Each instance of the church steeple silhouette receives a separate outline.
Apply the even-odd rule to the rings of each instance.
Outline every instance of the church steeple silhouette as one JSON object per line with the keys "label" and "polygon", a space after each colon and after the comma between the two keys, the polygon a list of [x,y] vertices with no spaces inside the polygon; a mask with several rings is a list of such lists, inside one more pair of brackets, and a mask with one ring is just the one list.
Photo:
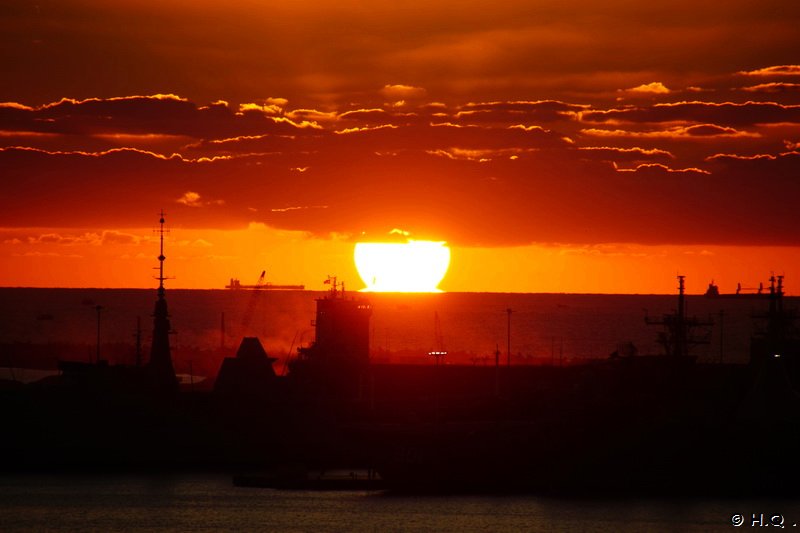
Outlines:
{"label": "church steeple silhouette", "polygon": [[151,385],[159,389],[177,389],[178,382],[175,375],[170,349],[169,336],[171,329],[167,304],[165,297],[164,279],[168,279],[164,275],[164,262],[166,258],[164,254],[164,234],[169,231],[164,229],[164,214],[163,209],[160,214],[160,227],[157,231],[160,236],[159,276],[155,279],[159,279],[158,297],[156,301],[153,315],[154,319],[154,325],[150,357],[147,367]]}

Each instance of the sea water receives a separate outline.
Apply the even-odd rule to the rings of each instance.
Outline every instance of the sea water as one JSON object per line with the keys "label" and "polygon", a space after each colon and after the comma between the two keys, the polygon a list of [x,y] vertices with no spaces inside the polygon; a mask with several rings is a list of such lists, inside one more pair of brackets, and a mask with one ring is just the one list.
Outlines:
{"label": "sea water", "polygon": [[0,529],[6,532],[29,531],[120,531],[179,532],[226,531],[324,532],[370,531],[383,532],[529,532],[544,531],[615,532],[696,532],[749,530],[781,524],[792,531],[800,521],[800,503],[791,501],[620,499],[558,499],[529,496],[399,496],[383,492],[334,492],[288,491],[234,487],[229,477],[218,475],[147,478],[132,476],[83,477],[74,475],[57,477],[28,475],[0,477]]}

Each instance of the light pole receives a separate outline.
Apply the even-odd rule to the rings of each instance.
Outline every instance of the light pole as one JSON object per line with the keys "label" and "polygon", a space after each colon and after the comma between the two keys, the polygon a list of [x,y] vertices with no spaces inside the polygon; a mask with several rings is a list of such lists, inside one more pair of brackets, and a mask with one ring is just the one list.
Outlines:
{"label": "light pole", "polygon": [[506,309],[507,317],[507,366],[510,367],[511,365],[511,315],[513,311],[510,307]]}
{"label": "light pole", "polygon": [[95,308],[97,316],[97,327],[96,350],[96,363],[99,363],[100,359],[100,323],[102,306],[98,304]]}
{"label": "light pole", "polygon": [[719,310],[720,328],[720,352],[719,361],[721,365],[723,362],[724,354],[724,310]]}
{"label": "light pole", "polygon": [[496,345],[495,356],[495,397],[499,396],[499,362],[500,354],[499,345]]}

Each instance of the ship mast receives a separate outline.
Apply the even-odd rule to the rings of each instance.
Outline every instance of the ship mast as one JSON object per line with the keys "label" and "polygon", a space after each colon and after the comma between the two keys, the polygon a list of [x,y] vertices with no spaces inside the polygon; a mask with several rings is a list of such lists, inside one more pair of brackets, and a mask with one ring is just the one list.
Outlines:
{"label": "ship mast", "polygon": [[766,315],[756,315],[756,318],[766,319],[766,324],[763,330],[758,331],[756,336],[758,340],[754,341],[754,347],[760,347],[761,356],[777,358],[795,350],[791,347],[796,346],[796,331],[793,325],[797,316],[794,311],[785,309],[783,300],[784,292],[784,275],[774,275],[770,277],[769,298],[769,307]]}
{"label": "ship mast", "polygon": [[678,358],[688,358],[691,347],[700,344],[708,344],[708,330],[703,337],[694,336],[694,331],[698,328],[708,328],[714,324],[710,321],[702,321],[694,317],[686,317],[685,292],[684,275],[678,275],[678,307],[676,312],[669,314],[664,314],[661,319],[652,319],[646,316],[645,320],[648,325],[662,325],[665,329],[659,334],[658,341],[664,348],[667,355]]}

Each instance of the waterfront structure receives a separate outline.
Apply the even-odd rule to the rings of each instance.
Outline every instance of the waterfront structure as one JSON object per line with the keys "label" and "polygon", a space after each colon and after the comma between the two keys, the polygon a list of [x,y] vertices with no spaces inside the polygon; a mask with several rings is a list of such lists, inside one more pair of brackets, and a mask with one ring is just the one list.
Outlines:
{"label": "waterfront structure", "polygon": [[302,382],[311,381],[320,387],[319,392],[348,397],[363,396],[369,365],[369,323],[372,312],[371,305],[364,299],[347,297],[343,283],[338,283],[336,277],[329,277],[325,283],[331,286],[326,296],[316,300],[315,339],[312,345],[298,349],[298,358],[290,363],[290,375]]}
{"label": "waterfront structure", "polygon": [[268,356],[258,337],[244,337],[234,357],[226,357],[223,361],[218,373],[213,392],[229,397],[256,398],[273,392],[278,378],[273,368],[273,363],[278,359]]}

